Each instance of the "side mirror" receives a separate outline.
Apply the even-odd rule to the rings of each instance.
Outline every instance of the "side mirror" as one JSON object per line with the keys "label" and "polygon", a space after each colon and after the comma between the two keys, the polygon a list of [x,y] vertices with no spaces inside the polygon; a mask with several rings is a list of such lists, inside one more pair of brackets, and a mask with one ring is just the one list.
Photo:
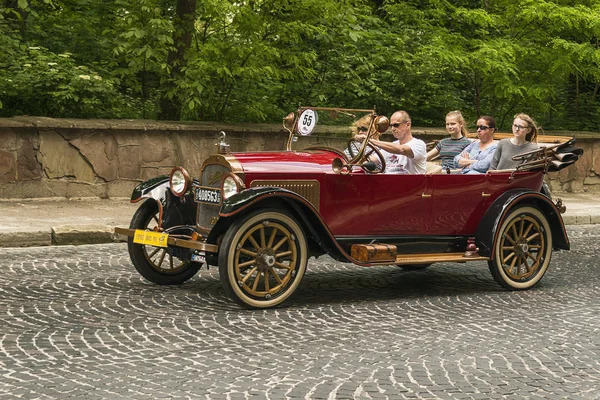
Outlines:
{"label": "side mirror", "polygon": [[384,116],[378,116],[375,121],[375,126],[377,131],[381,134],[387,131],[389,128],[390,123],[388,118]]}

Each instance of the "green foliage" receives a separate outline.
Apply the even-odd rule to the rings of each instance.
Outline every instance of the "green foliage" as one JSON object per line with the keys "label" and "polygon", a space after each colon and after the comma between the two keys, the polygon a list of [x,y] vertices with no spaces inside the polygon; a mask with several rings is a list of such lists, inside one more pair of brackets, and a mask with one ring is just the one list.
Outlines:
{"label": "green foliage", "polygon": [[190,29],[192,44],[179,59],[170,56],[180,50],[183,26],[176,19],[176,7],[186,4],[186,0],[80,0],[13,0],[0,2],[0,62],[0,115],[32,114],[54,116],[156,118],[165,98],[179,105],[181,120],[276,121],[300,104],[370,108],[375,105],[381,113],[389,114],[397,109],[408,109],[416,124],[441,126],[446,112],[460,108],[471,122],[483,114],[492,114],[505,129],[516,112],[529,112],[547,129],[558,128],[600,130],[600,0],[456,0],[241,0],[196,0],[195,22]]}
{"label": "green foliage", "polygon": [[88,67],[76,65],[70,53],[55,54],[42,47],[30,47],[13,54],[12,60],[0,70],[0,94],[4,108],[0,112],[1,116],[16,115],[41,115],[53,117],[86,117],[91,115],[95,117],[123,117],[128,115],[122,111],[136,103],[135,99],[127,97],[116,90],[114,82],[109,77],[103,77]]}

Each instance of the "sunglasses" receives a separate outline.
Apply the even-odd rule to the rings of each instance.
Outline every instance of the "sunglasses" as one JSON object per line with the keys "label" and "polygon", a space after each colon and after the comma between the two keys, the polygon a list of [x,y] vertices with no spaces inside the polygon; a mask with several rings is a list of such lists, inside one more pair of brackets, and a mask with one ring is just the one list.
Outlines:
{"label": "sunglasses", "polygon": [[477,126],[477,130],[486,130],[490,128],[489,126],[482,125],[478,125],[480,126]]}
{"label": "sunglasses", "polygon": [[360,132],[368,132],[368,128],[363,126],[359,127],[356,129]]}
{"label": "sunglasses", "polygon": [[397,128],[402,125],[408,122],[409,121],[405,121],[400,123],[395,123],[391,124],[392,129],[393,128]]}

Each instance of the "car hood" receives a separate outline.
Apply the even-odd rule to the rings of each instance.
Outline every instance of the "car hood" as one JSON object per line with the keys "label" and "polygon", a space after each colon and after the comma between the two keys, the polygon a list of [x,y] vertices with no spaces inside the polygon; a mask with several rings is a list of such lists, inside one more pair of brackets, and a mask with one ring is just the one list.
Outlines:
{"label": "car hood", "polygon": [[307,151],[271,152],[233,153],[231,154],[242,166],[244,173],[248,174],[269,172],[280,173],[316,172],[331,171],[331,162],[340,155],[333,151],[319,150],[309,150]]}

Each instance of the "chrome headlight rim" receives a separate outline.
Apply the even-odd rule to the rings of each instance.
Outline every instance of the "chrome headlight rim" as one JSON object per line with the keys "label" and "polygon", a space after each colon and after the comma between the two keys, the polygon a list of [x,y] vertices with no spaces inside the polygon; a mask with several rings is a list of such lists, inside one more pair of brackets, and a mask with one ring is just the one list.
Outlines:
{"label": "chrome headlight rim", "polygon": [[243,182],[237,175],[233,173],[229,173],[222,178],[221,185],[221,190],[223,201],[238,193],[243,190],[245,186]]}
{"label": "chrome headlight rim", "polygon": [[188,190],[191,184],[191,180],[188,172],[184,168],[179,166],[180,167],[176,167],[171,171],[169,181],[169,186],[171,191],[174,196],[179,197],[183,196]]}

